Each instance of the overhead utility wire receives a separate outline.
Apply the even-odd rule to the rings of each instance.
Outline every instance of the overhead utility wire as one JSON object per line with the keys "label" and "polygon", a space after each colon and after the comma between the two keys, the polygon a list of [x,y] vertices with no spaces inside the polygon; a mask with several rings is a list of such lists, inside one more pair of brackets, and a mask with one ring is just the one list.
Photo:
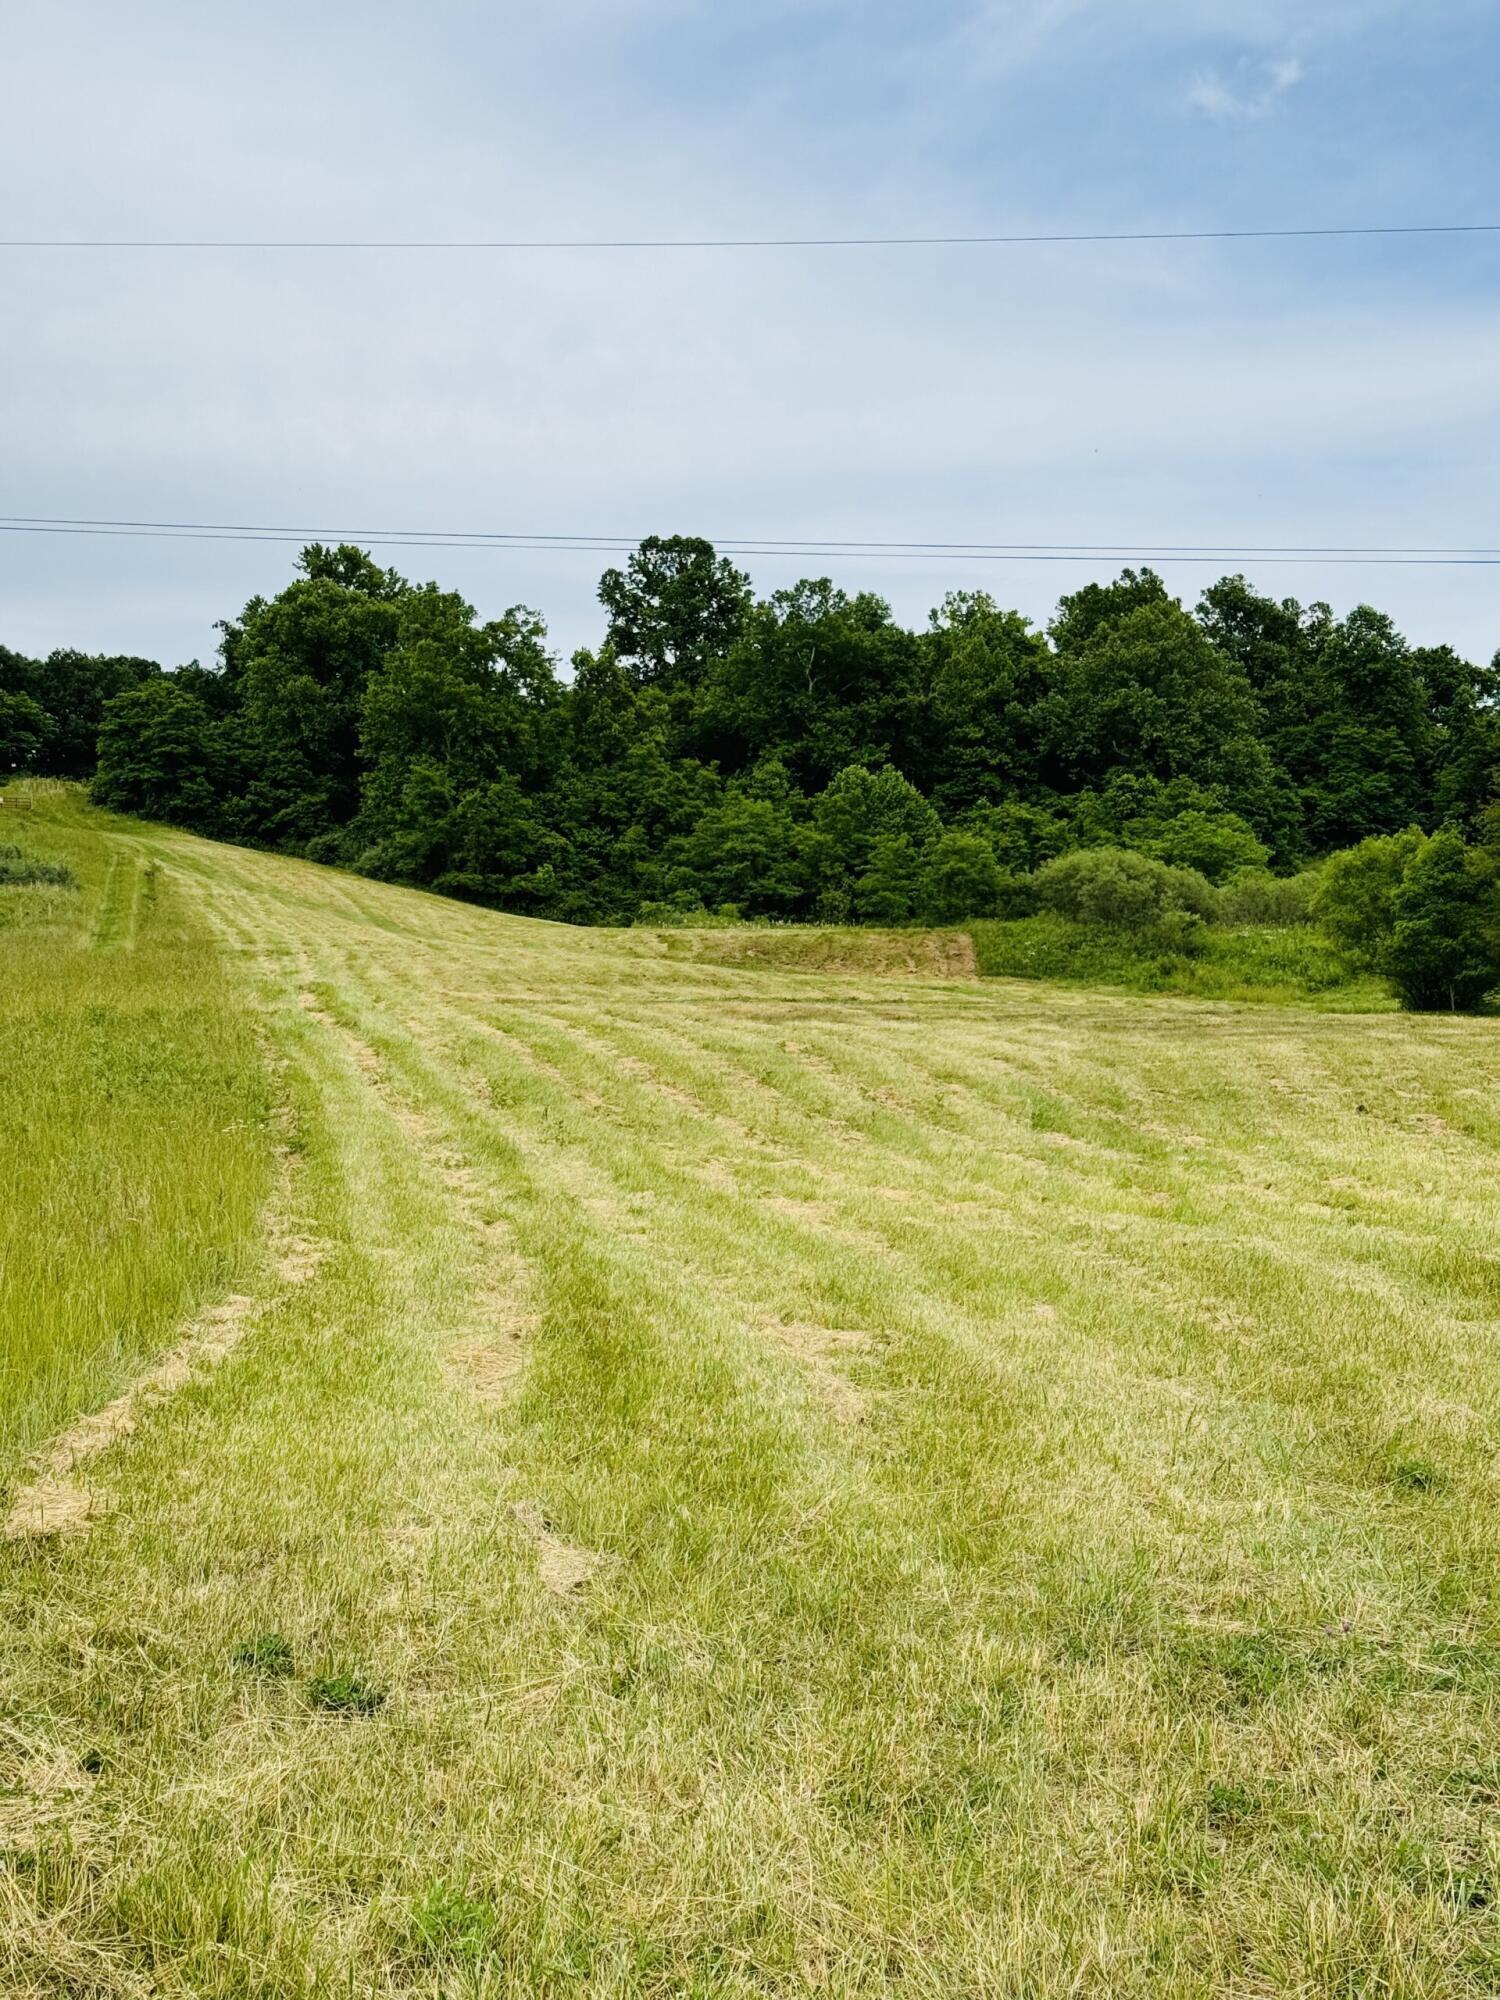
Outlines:
{"label": "overhead utility wire", "polygon": [[[752,552],[767,549],[837,554],[861,552],[1011,553],[1111,554],[1123,549],[1140,554],[1264,555],[1471,556],[1500,557],[1500,547],[1452,545],[1194,544],[1183,542],[1151,544],[1120,538],[1100,545],[1071,541],[1039,543],[930,541],[906,538],[747,536],[707,536],[715,546]],[[235,523],[106,517],[38,517],[0,514],[0,526],[188,532],[205,535],[337,538],[350,541],[391,539],[442,546],[505,545],[636,549],[644,538],[640,533],[505,531]]]}
{"label": "overhead utility wire", "polygon": [[[1500,547],[1452,545],[1196,544],[1181,542],[1150,544],[1121,538],[1098,545],[1071,541],[1047,543],[926,541],[910,538],[884,540],[852,536],[809,538],[737,535],[708,537],[716,546],[832,553],[873,552],[1109,554],[1124,548],[1139,553],[1413,556],[1500,556]],[[622,534],[599,531],[545,532],[236,523],[108,517],[44,517],[0,515],[1,526],[184,532],[219,536],[337,537],[351,540],[395,539],[448,546],[478,544],[635,549],[643,539],[641,533]]]}
{"label": "overhead utility wire", "polygon": [[329,251],[691,251],[832,248],[999,247],[1419,237],[1462,237],[1500,234],[1500,222],[1068,232],[600,239],[586,238],[407,239],[161,238],[0,238],[0,250]]}
{"label": "overhead utility wire", "polygon": [[[1101,556],[1125,562],[1150,556],[1161,561],[1205,565],[1241,560],[1287,565],[1337,564],[1343,566],[1500,567],[1500,553],[1358,554],[1335,552],[1268,554],[1261,551],[1224,548],[1215,553],[1195,551],[1181,553],[1126,544],[1110,547],[1059,546],[1047,549],[900,547],[866,545],[841,548],[769,542],[754,544],[718,543],[720,552],[750,557],[783,555],[803,559],[812,554],[848,559],[967,561],[1020,564],[1082,562]],[[69,536],[300,545],[310,531],[263,531],[48,524],[0,520],[0,534]],[[503,542],[438,536],[358,535],[364,545],[480,550],[492,553],[538,552],[619,554],[634,545],[613,541],[509,539]]]}

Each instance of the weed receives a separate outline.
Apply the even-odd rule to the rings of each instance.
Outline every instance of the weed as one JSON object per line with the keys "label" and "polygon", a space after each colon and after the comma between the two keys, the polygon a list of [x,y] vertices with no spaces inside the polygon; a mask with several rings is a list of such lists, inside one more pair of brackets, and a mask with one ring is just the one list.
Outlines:
{"label": "weed", "polygon": [[1429,1493],[1441,1488],[1444,1483],[1442,1472],[1429,1461],[1422,1459],[1403,1459],[1393,1466],[1389,1475],[1391,1484],[1400,1490],[1411,1493]]}
{"label": "weed", "polygon": [[414,1942],[424,1955],[436,1960],[448,1960],[474,1964],[491,1955],[497,1942],[498,1928],[493,1904],[472,1896],[466,1888],[443,1877],[432,1881],[413,1905],[410,1915],[410,1929]]}
{"label": "weed", "polygon": [[270,1632],[241,1643],[234,1648],[231,1657],[236,1666],[274,1678],[288,1678],[295,1672],[294,1650],[291,1643],[278,1633]]}
{"label": "weed", "polygon": [[74,889],[78,888],[78,880],[72,869],[63,862],[31,854],[12,844],[0,844],[0,888],[26,886],[50,886]]}
{"label": "weed", "polygon": [[314,1707],[328,1712],[371,1717],[383,1707],[388,1697],[387,1690],[371,1682],[356,1672],[344,1670],[331,1674],[312,1678],[306,1685],[307,1698]]}

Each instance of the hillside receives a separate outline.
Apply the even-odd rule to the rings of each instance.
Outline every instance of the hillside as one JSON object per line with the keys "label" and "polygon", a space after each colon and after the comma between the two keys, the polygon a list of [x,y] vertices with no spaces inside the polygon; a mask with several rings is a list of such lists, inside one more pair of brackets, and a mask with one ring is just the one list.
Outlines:
{"label": "hillside", "polygon": [[1500,1038],[1488,1020],[1329,1013],[942,975],[967,966],[726,963],[716,934],[598,931],[515,918],[11,791],[0,834],[71,863],[80,889],[0,889],[4,1299],[0,1375],[13,1392],[0,1443],[0,1991],[22,1995],[930,1995],[1485,1994],[1494,1986],[1500,1563],[1494,1532],[1500,1249],[1492,1196]]}

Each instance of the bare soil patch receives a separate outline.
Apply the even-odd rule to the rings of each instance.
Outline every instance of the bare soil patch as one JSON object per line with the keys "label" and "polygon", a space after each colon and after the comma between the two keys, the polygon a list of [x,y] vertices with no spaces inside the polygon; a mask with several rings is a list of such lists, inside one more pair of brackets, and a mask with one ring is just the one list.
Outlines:
{"label": "bare soil patch", "polygon": [[537,1554],[538,1575],[544,1586],[554,1594],[563,1597],[573,1596],[584,1588],[598,1569],[601,1560],[597,1553],[568,1542],[554,1533],[538,1509],[529,1502],[518,1502],[514,1509],[516,1517],[533,1541]]}

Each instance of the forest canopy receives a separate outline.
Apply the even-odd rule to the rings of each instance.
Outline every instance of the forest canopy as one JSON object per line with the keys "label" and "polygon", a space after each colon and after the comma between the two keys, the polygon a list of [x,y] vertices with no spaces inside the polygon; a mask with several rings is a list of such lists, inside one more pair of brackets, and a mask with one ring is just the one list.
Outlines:
{"label": "forest canopy", "polygon": [[457,593],[409,581],[353,546],[306,548],[292,583],[223,624],[219,663],[164,672],[148,661],[60,652],[36,662],[0,647],[0,766],[87,779],[105,806],[535,915],[597,923],[724,909],[751,918],[947,922],[1004,909],[1007,885],[1081,849],[1120,849],[1221,884],[1246,875],[1288,874],[1332,852],[1415,828],[1481,837],[1500,765],[1500,662],[1476,667],[1445,647],[1413,648],[1380,611],[1273,599],[1228,576],[1187,609],[1149,569],[1065,595],[1046,631],[977,590],[949,595],[919,631],[902,626],[881,598],[813,578],[757,598],[747,577],[700,538],[653,537],[600,581],[603,639],[561,675],[540,614],[520,606],[486,622]]}

